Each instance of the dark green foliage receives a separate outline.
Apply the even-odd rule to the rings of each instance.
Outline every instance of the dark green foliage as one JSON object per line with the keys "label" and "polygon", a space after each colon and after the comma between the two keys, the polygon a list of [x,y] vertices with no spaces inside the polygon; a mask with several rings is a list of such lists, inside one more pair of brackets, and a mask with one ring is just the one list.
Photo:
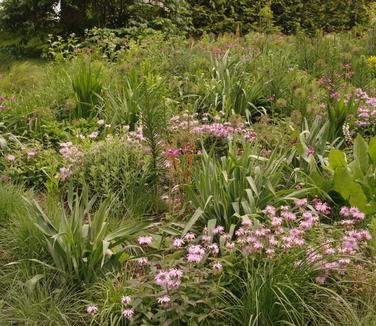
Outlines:
{"label": "dark green foliage", "polygon": [[259,12],[267,2],[264,0],[253,1],[245,0],[231,0],[227,1],[215,0],[190,0],[189,2],[191,6],[195,34],[210,33],[235,32],[238,27],[242,33],[246,33],[250,31],[253,24],[257,22]]}
{"label": "dark green foliage", "polygon": [[335,0],[326,1],[314,0],[310,1],[300,0],[273,0],[269,1],[263,0],[251,1],[243,0],[239,1],[203,0],[189,0],[192,8],[193,25],[198,34],[205,33],[212,33],[235,32],[239,26],[240,33],[247,33],[253,29],[260,29],[264,32],[266,27],[263,21],[265,18],[266,8],[270,7],[273,14],[273,19],[276,26],[280,27],[283,32],[290,33],[295,32],[301,28],[310,32],[321,29],[327,32],[345,30],[352,28],[356,25],[365,23],[368,19],[366,7],[370,0],[351,0],[347,1]]}

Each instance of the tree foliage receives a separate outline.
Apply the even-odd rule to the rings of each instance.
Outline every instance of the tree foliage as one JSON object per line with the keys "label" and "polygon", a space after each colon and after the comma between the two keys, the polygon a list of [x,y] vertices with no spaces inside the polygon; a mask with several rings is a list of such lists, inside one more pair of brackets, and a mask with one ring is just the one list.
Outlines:
{"label": "tree foliage", "polygon": [[[243,34],[247,33],[252,30],[272,30],[269,23],[286,33],[292,33],[300,29],[314,32],[319,29],[327,32],[345,30],[366,22],[368,18],[367,7],[372,0],[330,0],[326,1],[316,0],[307,1],[303,0],[59,0],[4,0],[0,6],[0,25],[3,29],[11,31],[25,31],[32,32],[44,30],[50,30],[54,27],[61,31],[82,33],[85,28],[94,27],[118,28],[133,26],[141,23],[155,29],[163,29],[164,25],[173,24],[178,30],[197,35],[205,33],[213,33],[234,32],[238,30]],[[56,12],[57,6],[61,10]]]}

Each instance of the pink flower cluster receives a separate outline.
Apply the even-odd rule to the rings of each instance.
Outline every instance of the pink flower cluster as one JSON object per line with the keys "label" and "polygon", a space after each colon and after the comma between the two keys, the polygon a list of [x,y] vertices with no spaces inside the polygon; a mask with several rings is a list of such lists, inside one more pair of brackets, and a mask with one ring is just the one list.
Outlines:
{"label": "pink flower cluster", "polygon": [[[267,206],[263,212],[268,219],[263,223],[258,223],[254,227],[249,219],[242,222],[242,226],[235,232],[236,236],[236,243],[244,255],[261,254],[265,254],[272,257],[278,251],[288,251],[297,248],[306,250],[307,257],[304,262],[314,266],[321,273],[316,282],[324,283],[329,274],[334,272],[343,273],[344,271],[343,267],[351,262],[351,258],[338,258],[339,255],[356,255],[364,244],[372,238],[368,230],[354,230],[355,223],[365,219],[365,214],[361,212],[358,208],[351,208],[343,207],[339,213],[343,219],[338,225],[345,227],[341,231],[342,236],[335,240],[322,239],[323,245],[317,249],[307,244],[306,239],[311,236],[309,231],[320,225],[319,215],[325,215],[330,214],[331,210],[328,204],[315,197],[312,202],[313,211],[308,209],[309,205],[308,200],[304,198],[296,201],[294,208],[286,205],[279,208],[271,206]],[[303,262],[299,261],[298,265]]]}
{"label": "pink flower cluster", "polygon": [[2,96],[0,96],[0,111],[3,111],[7,109],[8,108],[7,104],[9,104],[15,102],[15,98],[12,96],[7,98]]}
{"label": "pink flower cluster", "polygon": [[209,122],[209,118],[207,114],[203,116],[201,123],[197,117],[197,113],[192,115],[187,112],[185,112],[180,115],[174,116],[170,121],[170,128],[169,128],[171,132],[177,132],[183,130],[192,132],[198,136],[205,135],[209,135],[218,138],[231,140],[237,136],[247,141],[253,141],[257,136],[255,132],[251,130],[250,131],[245,122],[240,122],[235,125],[229,122],[220,122],[223,116],[224,116],[224,112],[220,112],[220,114],[213,117],[213,122]]}
{"label": "pink flower cluster", "polygon": [[74,163],[76,162],[83,157],[83,153],[71,142],[60,143],[60,148],[59,153],[70,163]]}
{"label": "pink flower cluster", "polygon": [[66,166],[60,167],[59,172],[57,176],[58,177],[63,181],[64,181],[68,178],[73,174],[73,165],[79,162],[83,157],[83,153],[71,142],[60,143],[60,148],[59,152],[63,157],[66,160],[67,164]]}
{"label": "pink flower cluster", "polygon": [[181,155],[192,154],[194,153],[189,144],[187,144],[179,148],[169,148],[163,151],[162,155],[167,158],[173,158],[177,157]]}
{"label": "pink flower cluster", "polygon": [[163,270],[158,272],[158,273],[155,277],[155,282],[160,286],[166,288],[170,288],[175,289],[180,287],[181,283],[181,279],[183,275],[182,271],[176,268],[169,269],[171,270],[165,271]]}
{"label": "pink flower cluster", "polygon": [[150,236],[140,236],[138,239],[138,243],[142,246],[148,246],[150,245],[152,241],[152,237]]}
{"label": "pink flower cluster", "polygon": [[375,97],[371,97],[365,92],[360,89],[357,89],[356,92],[355,97],[356,101],[363,104],[359,106],[355,119],[355,125],[359,127],[365,127],[369,126],[374,125],[376,124],[376,99]]}

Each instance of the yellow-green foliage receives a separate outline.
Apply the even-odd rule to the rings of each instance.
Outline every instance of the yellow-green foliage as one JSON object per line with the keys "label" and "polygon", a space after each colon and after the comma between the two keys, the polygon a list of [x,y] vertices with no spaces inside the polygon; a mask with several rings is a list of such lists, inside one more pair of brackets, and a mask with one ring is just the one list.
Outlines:
{"label": "yellow-green foliage", "polygon": [[44,68],[40,66],[26,61],[27,62],[14,63],[11,67],[9,72],[3,75],[0,81],[0,92],[4,94],[17,93],[25,90],[29,91],[39,85],[42,77]]}

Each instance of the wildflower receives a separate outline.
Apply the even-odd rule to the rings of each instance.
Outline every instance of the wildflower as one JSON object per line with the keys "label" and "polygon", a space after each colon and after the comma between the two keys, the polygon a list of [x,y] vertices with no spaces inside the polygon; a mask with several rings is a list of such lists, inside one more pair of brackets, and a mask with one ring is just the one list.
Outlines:
{"label": "wildflower", "polygon": [[152,237],[150,236],[140,236],[138,239],[138,243],[142,246],[148,246],[150,245],[152,241]]}
{"label": "wildflower", "polygon": [[202,241],[205,243],[210,243],[211,241],[211,237],[209,235],[205,235],[205,233],[202,237]]}
{"label": "wildflower", "polygon": [[122,312],[123,317],[128,320],[131,320],[133,318],[134,314],[134,310],[130,308],[126,308],[128,309],[124,309]]}
{"label": "wildflower", "polygon": [[163,287],[163,286],[167,286],[169,278],[169,276],[168,272],[164,271],[160,271],[155,277],[155,280],[157,284]]}
{"label": "wildflower", "polygon": [[316,277],[316,280],[315,278],[316,283],[320,284],[324,284],[326,280],[326,276],[325,275],[321,275],[321,276]]}
{"label": "wildflower", "polygon": [[10,161],[15,161],[16,157],[15,156],[10,154],[10,155],[7,156],[7,160]]}
{"label": "wildflower", "polygon": [[33,158],[37,153],[37,151],[35,150],[30,150],[27,154],[29,159]]}
{"label": "wildflower", "polygon": [[340,215],[344,217],[349,217],[350,215],[350,211],[348,207],[342,207],[340,211]]}
{"label": "wildflower", "polygon": [[197,263],[201,262],[205,253],[205,250],[199,245],[192,245],[188,247],[188,251],[187,260],[192,263]]}
{"label": "wildflower", "polygon": [[319,212],[325,214],[329,214],[331,210],[328,204],[326,203],[324,203],[318,200],[315,200],[314,203],[314,208]]}
{"label": "wildflower", "polygon": [[128,305],[130,304],[132,300],[130,296],[122,296],[121,301],[122,304],[124,305]]}
{"label": "wildflower", "polygon": [[98,137],[99,133],[98,131],[94,131],[88,135],[88,138],[92,139],[96,139]]}
{"label": "wildflower", "polygon": [[59,170],[59,174],[61,178],[62,181],[64,181],[69,177],[72,175],[72,170],[71,172],[70,168],[61,167]]}
{"label": "wildflower", "polygon": [[274,216],[276,212],[276,210],[273,206],[269,205],[268,204],[263,212],[268,215]]}
{"label": "wildflower", "polygon": [[232,242],[227,242],[226,245],[226,249],[228,252],[232,252],[234,250],[235,246],[236,245]]}
{"label": "wildflower", "polygon": [[213,271],[216,272],[220,272],[223,268],[222,264],[218,261],[217,261],[213,263]]}
{"label": "wildflower", "polygon": [[105,124],[105,121],[102,119],[101,119],[97,121],[98,126],[101,126]]}
{"label": "wildflower", "polygon": [[365,219],[365,214],[361,212],[360,211],[358,208],[352,207],[351,209],[350,207],[350,212],[352,215],[354,219],[361,221]]}
{"label": "wildflower", "polygon": [[220,235],[224,233],[224,228],[223,226],[219,226],[213,229],[213,234],[216,235]]}
{"label": "wildflower", "polygon": [[161,200],[166,203],[169,203],[170,201],[170,197],[166,194],[161,196]]}
{"label": "wildflower", "polygon": [[190,232],[189,232],[184,236],[184,240],[185,239],[188,241],[194,240],[196,236],[194,233]]}
{"label": "wildflower", "polygon": [[168,305],[166,304],[170,303],[171,299],[168,295],[164,295],[160,297],[158,297],[157,302],[161,305]]}
{"label": "wildflower", "polygon": [[334,92],[330,94],[330,98],[336,100],[337,102],[340,98],[340,93],[338,92]]}
{"label": "wildflower", "polygon": [[86,313],[93,316],[98,312],[98,308],[97,305],[88,305],[86,311],[88,312]]}
{"label": "wildflower", "polygon": [[243,222],[241,223],[243,227],[250,227],[248,226],[252,225],[252,221],[248,218],[245,218],[241,221]]}
{"label": "wildflower", "polygon": [[219,248],[217,244],[215,243],[214,243],[210,245],[209,244],[208,248],[212,254],[213,255],[215,256],[219,254]]}
{"label": "wildflower", "polygon": [[175,240],[174,238],[173,245],[175,248],[179,248],[183,246],[185,243],[185,241],[184,240],[180,238],[176,238]]}
{"label": "wildflower", "polygon": [[307,198],[302,198],[304,199],[300,199],[295,202],[296,206],[300,207],[304,207],[306,206],[308,202]]}
{"label": "wildflower", "polygon": [[273,227],[277,227],[282,225],[282,220],[283,222],[282,218],[277,217],[273,217],[272,221],[271,223]]}
{"label": "wildflower", "polygon": [[137,259],[137,263],[141,266],[148,264],[148,258],[146,257],[142,257]]}
{"label": "wildflower", "polygon": [[308,157],[315,154],[315,151],[313,147],[311,146],[310,145],[307,151],[306,156]]}

